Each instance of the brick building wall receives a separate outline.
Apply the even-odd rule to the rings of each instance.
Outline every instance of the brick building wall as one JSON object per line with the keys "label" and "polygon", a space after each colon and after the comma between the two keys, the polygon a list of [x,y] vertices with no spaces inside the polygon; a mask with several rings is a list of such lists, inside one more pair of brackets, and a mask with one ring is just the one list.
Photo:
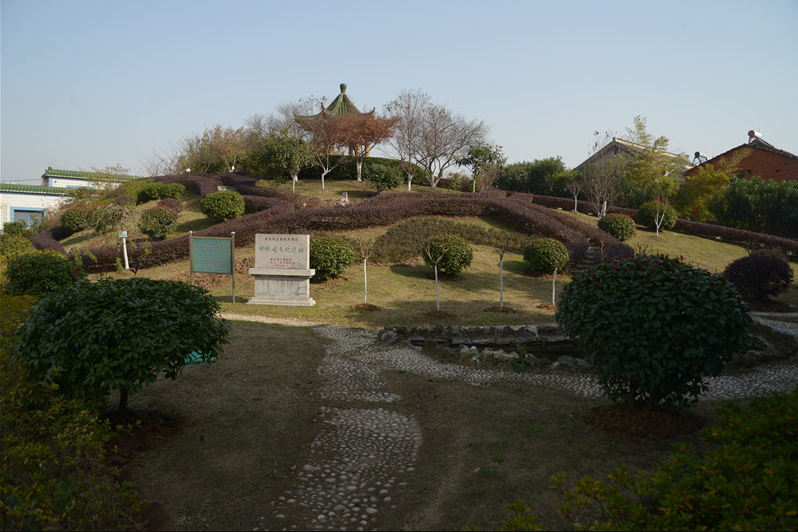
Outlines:
{"label": "brick building wall", "polygon": [[[717,161],[723,158],[727,160],[733,158],[741,149],[750,152],[742,158],[732,174],[744,176],[747,180],[754,176],[758,176],[766,180],[781,181],[791,180],[798,181],[798,157],[782,150],[776,151],[766,148],[744,144],[706,162],[717,166]],[[698,170],[699,166],[686,172],[687,179]]]}

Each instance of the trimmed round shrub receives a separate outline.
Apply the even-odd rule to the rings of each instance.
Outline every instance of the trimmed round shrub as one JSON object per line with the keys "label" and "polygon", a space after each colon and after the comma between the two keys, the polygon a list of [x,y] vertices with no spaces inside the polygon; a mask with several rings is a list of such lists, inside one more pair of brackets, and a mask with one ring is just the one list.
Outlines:
{"label": "trimmed round shrub", "polygon": [[793,272],[787,260],[775,253],[764,251],[756,251],[747,256],[736,260],[729,264],[724,271],[723,276],[736,286],[742,297],[748,300],[762,300],[769,296],[775,296],[784,291],[790,286],[793,280]]}
{"label": "trimmed round shrub", "polygon": [[470,266],[473,256],[473,251],[468,242],[459,236],[452,234],[446,234],[435,236],[430,239],[421,251],[422,256],[426,265],[434,267],[436,259],[440,259],[437,263],[437,269],[448,275],[455,275],[459,273],[464,269]]}
{"label": "trimmed round shrub", "polygon": [[169,208],[177,213],[181,212],[183,208],[183,202],[176,198],[167,198],[158,202],[157,206]]}
{"label": "trimmed round shrub", "polygon": [[340,275],[350,266],[355,263],[355,255],[351,245],[344,238],[328,236],[327,237],[310,238],[309,263],[311,269],[315,269],[314,281],[324,281]]}
{"label": "trimmed round shrub", "polygon": [[215,315],[220,307],[205,289],[180,282],[157,280],[138,277],[124,280],[101,280],[96,283],[82,282],[40,300],[19,332],[18,358],[25,364],[34,378],[41,381],[51,380],[59,385],[58,392],[77,398],[103,399],[113,390],[120,390],[120,410],[124,410],[128,394],[139,390],[146,384],[154,382],[160,373],[173,380],[180,373],[188,356],[196,352],[203,362],[210,362],[217,358],[228,333],[227,325]]}
{"label": "trimmed round shrub", "polygon": [[89,210],[87,207],[81,205],[72,207],[64,211],[60,217],[60,224],[70,231],[72,234],[83,230],[89,226],[89,222],[88,218]]}
{"label": "trimmed round shrub", "polygon": [[137,194],[137,204],[141,204],[150,201],[156,200],[160,198],[160,191],[164,184],[156,182],[149,182],[139,190]]}
{"label": "trimmed round shrub", "polygon": [[378,194],[385,190],[390,190],[399,187],[404,181],[404,176],[398,167],[381,164],[371,164],[365,167],[363,179],[377,190]]}
{"label": "trimmed round shrub", "polygon": [[565,267],[569,260],[569,255],[568,250],[564,244],[556,239],[546,238],[537,239],[523,250],[523,258],[531,270],[553,273],[555,268],[561,272]]}
{"label": "trimmed round shrub", "polygon": [[164,199],[170,198],[179,199],[183,194],[185,190],[185,186],[180,183],[169,183],[167,184],[163,184],[158,191],[159,198]]}
{"label": "trimmed round shrub", "polygon": [[633,219],[627,215],[618,213],[610,213],[602,217],[597,224],[598,228],[608,233],[622,242],[627,240],[635,234],[635,223]]}
{"label": "trimmed round shrub", "polygon": [[564,289],[554,316],[567,335],[577,340],[591,361],[605,395],[614,402],[625,402],[632,407],[683,412],[706,390],[705,377],[719,375],[733,355],[745,349],[749,340],[747,329],[750,322],[748,307],[732,284],[722,277],[663,256],[638,256],[606,262],[579,274]]}
{"label": "trimmed round shrub", "polygon": [[52,251],[38,251],[22,255],[8,262],[7,269],[5,273],[6,278],[5,291],[12,295],[23,295],[44,296],[72,286],[87,275],[83,268],[69,260],[65,255]]}
{"label": "trimmed round shrub", "polygon": [[642,226],[652,228],[656,228],[656,219],[660,217],[662,221],[659,230],[668,230],[673,228],[677,219],[677,212],[671,205],[661,202],[651,201],[642,204],[635,214],[635,221]]}
{"label": "trimmed round shrub", "polygon": [[232,191],[220,191],[215,193],[207,194],[200,202],[200,208],[203,213],[210,218],[217,220],[224,221],[240,217],[245,213],[245,202],[242,196],[238,192]]}
{"label": "trimmed round shrub", "polygon": [[157,206],[150,209],[144,210],[139,221],[139,229],[153,241],[161,241],[176,230],[178,217],[178,213],[168,207],[162,206]]}

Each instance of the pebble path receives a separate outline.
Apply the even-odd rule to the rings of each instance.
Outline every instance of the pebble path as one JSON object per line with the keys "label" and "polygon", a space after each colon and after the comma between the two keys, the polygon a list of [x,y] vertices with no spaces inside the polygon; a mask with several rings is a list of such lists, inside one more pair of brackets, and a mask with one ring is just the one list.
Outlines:
{"label": "pebble path", "polygon": [[[323,406],[317,415],[323,424],[312,444],[308,462],[299,468],[295,483],[271,504],[272,517],[287,523],[281,530],[373,530],[379,528],[379,515],[395,507],[391,499],[412,481],[417,456],[422,443],[421,428],[414,418],[391,410],[390,406],[402,398],[384,389],[386,384],[379,376],[384,369],[397,369],[435,378],[460,380],[477,386],[488,386],[504,382],[523,382],[533,387],[562,390],[590,398],[601,397],[601,391],[592,375],[573,373],[519,373],[497,369],[483,369],[443,363],[424,355],[419,347],[383,345],[376,342],[376,331],[363,330],[324,325],[314,327],[317,333],[333,341],[328,347],[318,370],[323,379],[321,397],[339,404],[349,402],[360,404],[361,408],[338,408]],[[701,396],[701,400],[729,400],[789,391],[798,387],[798,364],[759,366],[746,373],[712,378],[707,381],[709,390]],[[754,320],[798,338],[798,325],[769,319],[764,315],[756,315]],[[222,315],[226,319],[275,322],[267,318]],[[290,322],[299,325],[316,324]],[[375,406],[363,409],[363,404]],[[256,522],[254,530],[261,530]]]}

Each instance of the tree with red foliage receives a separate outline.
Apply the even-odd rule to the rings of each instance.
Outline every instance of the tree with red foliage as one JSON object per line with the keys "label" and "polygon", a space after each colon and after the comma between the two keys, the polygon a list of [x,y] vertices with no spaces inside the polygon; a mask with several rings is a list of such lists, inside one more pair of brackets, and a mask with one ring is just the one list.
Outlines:
{"label": "tree with red foliage", "polygon": [[365,113],[357,115],[351,115],[344,117],[346,125],[350,129],[349,135],[351,139],[349,146],[351,155],[355,158],[357,170],[357,181],[362,181],[362,164],[372,148],[388,140],[394,135],[394,131],[399,121],[399,117],[389,117],[385,118],[376,116],[372,113]]}

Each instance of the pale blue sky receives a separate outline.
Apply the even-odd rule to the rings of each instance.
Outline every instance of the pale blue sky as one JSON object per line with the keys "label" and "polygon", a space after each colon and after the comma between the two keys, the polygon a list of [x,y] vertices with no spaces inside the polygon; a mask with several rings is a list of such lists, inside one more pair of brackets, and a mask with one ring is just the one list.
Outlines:
{"label": "pale blue sky", "polygon": [[348,83],[347,93],[361,109],[381,108],[404,89],[420,89],[458,114],[482,120],[491,128],[489,142],[502,145],[510,163],[561,155],[569,168],[577,165],[587,156],[594,131],[623,133],[637,114],[646,118],[649,133],[669,137],[671,151],[717,155],[747,141],[747,130],[756,129],[773,145],[798,155],[798,1],[487,1],[440,1],[90,0],[0,0],[0,99],[0,181],[35,184],[47,167],[87,170],[119,164],[142,176],[144,159],[216,124],[238,128],[254,113],[270,114],[281,103],[312,95],[335,98],[340,82]]}

